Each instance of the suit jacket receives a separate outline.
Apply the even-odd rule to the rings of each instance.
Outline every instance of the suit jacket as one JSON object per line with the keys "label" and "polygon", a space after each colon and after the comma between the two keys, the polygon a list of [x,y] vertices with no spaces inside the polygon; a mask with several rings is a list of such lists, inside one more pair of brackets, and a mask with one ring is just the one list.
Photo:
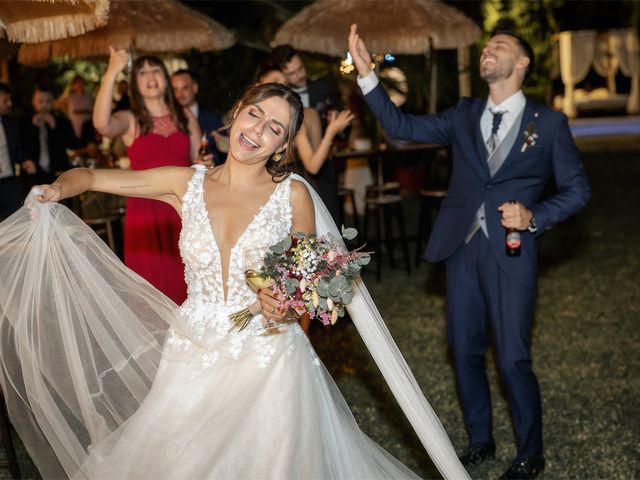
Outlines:
{"label": "suit jacket", "polygon": [[307,89],[309,96],[309,106],[317,110],[318,112],[323,113],[328,107],[332,109],[342,109],[342,103],[340,95],[337,89],[325,78],[320,78],[315,80],[308,80],[307,85]]}
{"label": "suit jacket", "polygon": [[24,153],[22,146],[19,123],[14,117],[8,116],[1,116],[1,124],[4,129],[11,163],[14,168],[16,164],[20,164],[27,158]]}
{"label": "suit jacket", "polygon": [[216,147],[215,141],[210,132],[218,129],[224,125],[223,120],[221,115],[205,110],[199,106],[198,109],[198,122],[203,133],[206,131],[209,142],[209,151],[214,155],[214,164],[218,165],[222,163],[226,160],[226,153],[219,151]]}
{"label": "suit jacket", "polygon": [[[70,168],[70,166],[66,150],[77,148],[79,144],[78,139],[76,138],[70,121],[64,117],[58,114],[54,114],[56,125],[56,129],[51,129],[48,125],[44,125],[47,130],[47,143],[50,161],[50,172],[62,171]],[[40,156],[40,149],[39,128],[31,123],[31,116],[27,121],[25,121],[23,129],[23,142],[25,155],[36,163],[38,170],[40,170],[40,166],[38,163]]]}
{"label": "suit jacket", "polygon": [[[571,134],[566,116],[527,100],[519,128],[520,134],[502,165],[492,178],[487,162],[487,152],[480,128],[480,118],[485,108],[486,100],[464,98],[454,107],[440,114],[415,116],[403,113],[391,102],[382,86],[378,86],[364,97],[374,114],[391,137],[419,142],[447,145],[451,146],[453,165],[447,195],[443,200],[427,246],[427,258],[431,261],[443,261],[450,257],[464,241],[480,205],[484,202],[489,239],[496,257],[507,272],[522,278],[535,279],[537,254],[534,235],[524,231],[522,237],[522,254],[517,257],[508,257],[505,252],[505,231],[501,224],[501,215],[497,208],[504,202],[516,200],[532,211],[538,227],[536,236],[579,211],[590,197],[590,187]],[[541,202],[541,195],[551,176],[555,179],[557,194]],[[524,147],[526,130],[538,134],[534,144]]]}

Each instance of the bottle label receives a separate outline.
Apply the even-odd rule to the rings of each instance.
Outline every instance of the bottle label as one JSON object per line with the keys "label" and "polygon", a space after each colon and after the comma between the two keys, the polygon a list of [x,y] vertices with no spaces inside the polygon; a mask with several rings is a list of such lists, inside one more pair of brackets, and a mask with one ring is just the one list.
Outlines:
{"label": "bottle label", "polygon": [[516,249],[520,247],[521,245],[521,236],[520,232],[515,231],[513,232],[509,232],[506,237],[506,245],[511,249]]}

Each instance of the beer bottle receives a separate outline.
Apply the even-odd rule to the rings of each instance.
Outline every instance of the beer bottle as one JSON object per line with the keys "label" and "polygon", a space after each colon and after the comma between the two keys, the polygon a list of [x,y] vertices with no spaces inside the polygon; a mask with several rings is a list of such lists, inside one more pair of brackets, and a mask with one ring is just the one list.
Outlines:
{"label": "beer bottle", "polygon": [[198,153],[200,159],[202,160],[209,152],[208,147],[209,143],[208,140],[207,135],[208,134],[204,133],[201,138],[200,147]]}
{"label": "beer bottle", "polygon": [[515,257],[520,255],[521,251],[521,233],[519,230],[512,228],[506,228],[505,244],[506,248],[506,252],[507,256]]}

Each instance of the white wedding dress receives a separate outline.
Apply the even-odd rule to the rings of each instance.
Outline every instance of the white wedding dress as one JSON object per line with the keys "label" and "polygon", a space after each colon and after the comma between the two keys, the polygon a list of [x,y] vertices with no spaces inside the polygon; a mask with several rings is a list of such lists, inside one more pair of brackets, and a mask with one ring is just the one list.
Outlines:
{"label": "white wedding dress", "polygon": [[[243,280],[248,251],[263,251],[291,233],[292,211],[289,198],[292,176],[282,181],[252,220],[230,253],[226,299],[219,251],[204,200],[203,185],[205,169],[197,166],[183,201],[180,245],[188,288],[188,299],[178,308],[115,259],[62,205],[37,205],[39,219],[13,218],[13,228],[0,224],[0,274],[10,274],[15,281],[0,288],[2,385],[12,421],[45,478],[136,479],[331,479],[418,478],[359,429],[343,397],[297,323],[284,324],[276,334],[264,334],[261,316],[256,316],[244,331],[230,331],[229,314],[244,308],[257,298]],[[424,442],[429,437],[431,455],[446,478],[467,478],[439,422],[420,432],[422,422],[406,412]],[[412,398],[411,386],[400,406],[424,401]],[[14,231],[26,223],[37,224],[27,233]],[[58,263],[55,256],[68,249],[75,249]],[[27,251],[21,250],[17,239],[27,243]]]}

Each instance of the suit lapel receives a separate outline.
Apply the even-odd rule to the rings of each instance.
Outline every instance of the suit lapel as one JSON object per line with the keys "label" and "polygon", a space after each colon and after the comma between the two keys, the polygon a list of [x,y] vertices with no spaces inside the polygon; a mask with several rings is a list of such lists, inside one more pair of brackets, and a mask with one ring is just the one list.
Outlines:
{"label": "suit lapel", "polygon": [[472,147],[476,153],[472,162],[473,166],[477,169],[482,176],[489,176],[489,168],[487,163],[488,153],[481,130],[480,123],[481,116],[486,107],[486,101],[481,103],[479,102],[475,105],[468,119],[467,131],[471,133]]}

